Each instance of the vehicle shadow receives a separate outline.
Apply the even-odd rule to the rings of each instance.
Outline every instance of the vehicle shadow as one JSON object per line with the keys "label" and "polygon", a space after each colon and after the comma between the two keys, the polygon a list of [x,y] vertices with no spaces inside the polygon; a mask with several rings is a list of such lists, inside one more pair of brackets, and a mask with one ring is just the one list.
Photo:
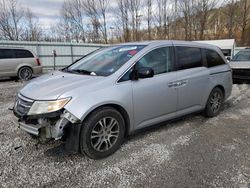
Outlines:
{"label": "vehicle shadow", "polygon": [[15,78],[0,78],[0,83],[3,82],[1,83],[13,81],[14,82],[19,82],[19,80]]}

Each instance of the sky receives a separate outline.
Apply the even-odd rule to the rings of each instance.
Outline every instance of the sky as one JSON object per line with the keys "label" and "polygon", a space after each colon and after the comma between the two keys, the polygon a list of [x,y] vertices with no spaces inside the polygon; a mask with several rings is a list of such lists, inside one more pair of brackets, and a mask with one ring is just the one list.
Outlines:
{"label": "sky", "polygon": [[19,0],[19,5],[23,8],[29,8],[39,19],[43,27],[48,27],[51,25],[55,24],[58,20],[60,16],[60,11],[62,4],[64,0]]}
{"label": "sky", "polygon": [[[41,26],[45,29],[50,27],[50,26],[55,24],[59,22],[58,21],[60,17],[60,10],[64,0],[18,0],[19,5],[23,8],[29,8],[39,19]],[[114,14],[113,9],[112,11],[108,13],[107,18],[109,21],[108,25],[109,24],[113,24],[111,23],[114,22],[114,18],[115,18],[113,14]],[[109,3],[111,7],[114,7],[116,4],[114,0],[109,0]]]}

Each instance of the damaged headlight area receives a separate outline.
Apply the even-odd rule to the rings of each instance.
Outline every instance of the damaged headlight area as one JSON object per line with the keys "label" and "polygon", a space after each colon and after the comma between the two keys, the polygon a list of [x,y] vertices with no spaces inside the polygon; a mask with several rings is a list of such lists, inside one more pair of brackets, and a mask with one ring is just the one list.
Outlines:
{"label": "damaged headlight area", "polygon": [[34,115],[45,114],[57,111],[62,109],[71,99],[70,97],[68,98],[60,99],[52,101],[35,101],[32,105],[28,113],[28,115]]}
{"label": "damaged headlight area", "polygon": [[26,97],[20,94],[18,94],[13,110],[15,115],[17,118],[17,123],[18,127],[31,134],[38,136],[41,140],[45,140],[53,138],[53,139],[57,140],[70,133],[73,127],[77,126],[81,121],[71,113],[64,108],[67,103],[71,100],[71,97],[56,100],[40,101],[33,100]]}

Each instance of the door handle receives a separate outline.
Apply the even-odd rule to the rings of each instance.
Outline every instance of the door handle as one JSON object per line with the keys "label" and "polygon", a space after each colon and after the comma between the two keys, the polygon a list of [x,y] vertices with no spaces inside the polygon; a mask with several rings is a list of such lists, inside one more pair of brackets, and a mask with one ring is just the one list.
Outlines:
{"label": "door handle", "polygon": [[173,88],[171,87],[176,87],[176,83],[172,82],[168,84],[168,87]]}
{"label": "door handle", "polygon": [[181,86],[183,86],[187,85],[188,81],[189,80],[182,80],[181,82]]}
{"label": "door handle", "polygon": [[182,81],[173,82],[169,83],[168,86],[168,87],[172,88],[172,87],[176,88],[177,87],[181,87],[187,85],[188,81],[189,80],[180,80]]}

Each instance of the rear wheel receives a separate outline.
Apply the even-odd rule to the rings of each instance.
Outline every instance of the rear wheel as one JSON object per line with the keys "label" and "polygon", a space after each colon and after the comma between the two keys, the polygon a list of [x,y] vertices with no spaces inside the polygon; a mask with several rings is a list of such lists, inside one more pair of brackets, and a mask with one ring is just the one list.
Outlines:
{"label": "rear wheel", "polygon": [[222,107],[224,100],[224,98],[222,90],[220,88],[216,87],[217,88],[214,88],[210,94],[207,102],[205,111],[205,115],[209,117],[213,117],[219,114],[220,111]]}
{"label": "rear wheel", "polygon": [[98,159],[106,157],[114,153],[120,146],[123,142],[125,133],[125,124],[124,120],[122,116],[118,111],[113,108],[109,107],[103,107],[92,113],[86,120],[82,125],[80,136],[80,152],[85,154],[91,158]]}
{"label": "rear wheel", "polygon": [[28,67],[21,67],[18,72],[18,76],[20,80],[22,80],[26,81],[32,78],[32,69]]}

